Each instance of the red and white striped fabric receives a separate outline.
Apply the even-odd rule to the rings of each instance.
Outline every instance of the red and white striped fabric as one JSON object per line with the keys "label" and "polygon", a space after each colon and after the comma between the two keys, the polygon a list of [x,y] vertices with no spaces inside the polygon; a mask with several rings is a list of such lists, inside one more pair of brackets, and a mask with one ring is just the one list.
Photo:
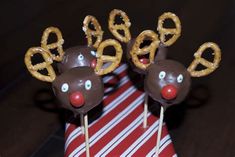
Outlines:
{"label": "red and white striped fabric", "polygon": [[[157,135],[158,125],[159,123],[158,118],[148,113],[148,128],[143,129],[142,125],[143,117],[143,111],[144,93],[135,88],[127,75],[127,65],[123,64],[113,72],[120,77],[118,89],[110,95],[104,97],[103,104],[104,105],[103,112],[101,117],[89,124],[90,150],[90,155],[96,157],[107,156],[111,157],[116,156],[120,156],[124,157],[129,156],[134,156],[138,157],[147,156],[151,157],[155,155],[155,150]],[[76,157],[85,156],[85,140],[84,135],[81,134],[81,127],[68,123],[66,124],[65,139],[65,157]],[[160,157],[176,157],[172,142],[165,125],[164,124],[160,147]],[[113,83],[118,80],[111,75],[103,78],[104,83]],[[111,88],[106,88],[105,93],[113,89]]]}

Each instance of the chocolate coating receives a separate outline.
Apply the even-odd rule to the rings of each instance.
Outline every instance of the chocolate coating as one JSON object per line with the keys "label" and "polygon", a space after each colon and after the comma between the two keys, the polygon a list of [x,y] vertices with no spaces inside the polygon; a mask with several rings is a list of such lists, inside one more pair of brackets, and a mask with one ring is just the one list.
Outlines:
{"label": "chocolate coating", "polygon": [[136,38],[131,39],[127,44],[126,47],[126,56],[128,60],[131,60],[131,56],[130,52],[135,42]]}
{"label": "chocolate coating", "polygon": [[72,47],[66,50],[62,62],[58,63],[58,67],[59,73],[63,73],[68,70],[75,67],[87,66],[91,66],[91,62],[96,59],[95,54],[96,53],[94,48],[86,46],[75,46],[77,47]]}
{"label": "chocolate coating", "polygon": [[167,58],[168,50],[166,46],[162,43],[160,43],[158,49],[157,53],[155,57],[155,62],[159,61],[160,60],[165,60]]}
{"label": "chocolate coating", "polygon": [[[156,101],[160,102],[163,106],[167,106],[167,107],[174,104],[177,104],[184,100],[188,93],[190,88],[191,81],[191,77],[189,73],[185,67],[180,63],[172,60],[160,60],[154,64],[152,64],[148,67],[147,72],[145,79],[144,86],[145,84],[145,90],[149,96],[153,98]],[[167,100],[163,98],[161,93],[162,89],[167,85],[173,85],[177,90],[177,94],[175,98],[171,100]]]}
{"label": "chocolate coating", "polygon": [[[66,71],[60,75],[56,77],[52,84],[53,90],[56,96],[61,103],[63,107],[70,110],[74,112],[75,115],[80,114],[84,114],[96,106],[102,101],[104,92],[103,85],[103,83],[100,76],[96,75],[91,67],[87,67],[85,66],[83,67],[78,67],[70,69]],[[71,94],[75,93],[76,92],[81,92],[84,98],[84,103],[81,107],[77,107],[77,108],[72,105],[70,99]]]}

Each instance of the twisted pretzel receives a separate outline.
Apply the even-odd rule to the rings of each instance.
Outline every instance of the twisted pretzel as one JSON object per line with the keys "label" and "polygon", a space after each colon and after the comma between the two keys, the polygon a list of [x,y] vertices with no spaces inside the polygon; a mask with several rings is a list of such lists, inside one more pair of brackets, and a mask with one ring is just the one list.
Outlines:
{"label": "twisted pretzel", "polygon": [[[63,37],[62,39],[62,35],[59,29],[55,27],[49,27],[44,31],[41,42],[41,47],[47,51],[48,51],[49,54],[53,60],[58,61],[62,61],[64,55],[64,51],[62,46],[64,42]],[[57,37],[57,42],[49,44],[48,43],[48,38],[50,34],[51,33],[55,33]],[[52,54],[50,50],[56,48],[58,52],[58,55]]]}
{"label": "twisted pretzel", "polygon": [[[26,66],[28,70],[32,75],[34,77],[42,81],[50,82],[54,82],[53,81],[56,77],[55,71],[51,65],[53,62],[52,58],[51,58],[49,53],[42,48],[40,47],[35,47],[31,48],[26,52],[24,61],[25,61]],[[35,65],[32,65],[32,63],[31,58],[36,54],[41,54],[45,62],[39,63]],[[49,76],[44,75],[37,71],[42,70],[46,68],[47,69],[48,75]]]}
{"label": "twisted pretzel", "polygon": [[[143,70],[145,70],[150,64],[154,62],[155,52],[158,47],[160,42],[158,38],[158,35],[154,32],[150,30],[146,30],[141,33],[140,33],[136,39],[135,43],[134,43],[132,48],[130,52],[132,59],[133,63],[139,68]],[[150,54],[149,57],[149,62],[150,63],[146,64],[141,63],[138,57],[138,55],[144,55],[149,53]],[[140,48],[141,43],[147,39],[152,41],[150,45],[146,47]]]}
{"label": "twisted pretzel", "polygon": [[[95,17],[93,16],[87,15],[89,16],[86,16],[83,22],[83,31],[85,32],[88,43],[88,46],[94,46],[92,47],[97,48],[102,40],[103,36],[103,32],[99,23]],[[90,23],[94,26],[95,30],[90,29],[89,26]],[[96,42],[95,40],[94,45],[92,41],[92,36],[96,37]]]}
{"label": "twisted pretzel", "polygon": [[[189,71],[192,77],[198,77],[205,76],[211,73],[217,68],[218,68],[219,64],[221,60],[221,51],[217,44],[211,42],[207,42],[200,46],[196,53],[194,55],[195,58],[188,68],[187,70]],[[203,52],[210,47],[214,52],[213,55],[214,55],[214,59],[213,62],[210,62],[203,58],[201,58]],[[202,70],[197,71],[196,68],[199,65],[197,64],[201,64],[207,68]]]}
{"label": "twisted pretzel", "polygon": [[[171,45],[178,39],[181,34],[181,24],[179,18],[174,14],[170,12],[169,12],[162,14],[159,18],[158,23],[158,27],[157,29],[160,35],[160,39],[163,44],[164,42],[164,45],[169,46]],[[175,25],[176,28],[165,28],[163,27],[164,21],[167,19],[172,19],[174,21]],[[166,41],[166,35],[168,35],[171,34],[173,35],[172,38],[171,38]]]}
{"label": "twisted pretzel", "polygon": [[[129,28],[131,25],[129,18],[126,14],[126,13],[120,10],[115,9],[110,12],[108,24],[109,24],[109,29],[110,31],[119,41],[127,43],[131,38],[131,34],[130,33]],[[124,23],[122,24],[115,24],[115,18],[118,14],[122,19]],[[123,30],[124,32],[124,36],[119,33],[118,30]]]}
{"label": "twisted pretzel", "polygon": [[[99,45],[99,46],[97,50],[97,64],[95,70],[96,74],[101,75],[103,75],[111,72],[116,68],[117,68],[119,64],[121,61],[123,51],[121,46],[120,43],[113,39],[108,39],[104,41]],[[114,56],[103,55],[103,49],[109,46],[113,46],[114,47],[116,51],[116,55]],[[105,62],[111,62],[111,64],[107,67],[104,69],[102,68]]]}

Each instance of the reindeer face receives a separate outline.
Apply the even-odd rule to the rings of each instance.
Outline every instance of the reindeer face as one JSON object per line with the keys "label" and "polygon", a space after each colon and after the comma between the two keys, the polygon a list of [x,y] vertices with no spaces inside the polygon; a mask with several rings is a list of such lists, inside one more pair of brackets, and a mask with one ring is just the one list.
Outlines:
{"label": "reindeer face", "polygon": [[190,88],[191,77],[189,73],[185,67],[181,64],[175,61],[171,60],[159,60],[158,62],[149,66],[145,80],[145,90],[154,100],[159,102],[163,105],[165,104],[170,105],[180,103],[186,96],[187,95]]}
{"label": "reindeer face", "polygon": [[64,107],[72,111],[76,114],[77,113],[85,113],[93,108],[99,104],[102,100],[104,91],[103,89],[103,85],[102,81],[100,77],[94,73],[94,69],[93,69],[89,67],[76,67],[78,68],[73,68],[63,73],[59,76],[58,75],[52,84],[54,92],[56,96]]}
{"label": "reindeer face", "polygon": [[77,47],[73,47],[66,50],[62,62],[58,63],[58,69],[60,73],[62,73],[72,68],[77,67],[85,66],[89,66],[93,68],[95,68],[96,64],[96,53],[94,49],[90,47],[86,46],[75,46]]}

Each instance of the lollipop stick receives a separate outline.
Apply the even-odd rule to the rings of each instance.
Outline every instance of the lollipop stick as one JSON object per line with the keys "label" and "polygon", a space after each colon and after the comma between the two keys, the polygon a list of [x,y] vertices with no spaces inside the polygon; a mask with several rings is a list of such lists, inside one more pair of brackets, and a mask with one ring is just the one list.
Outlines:
{"label": "lollipop stick", "polygon": [[144,102],[144,106],[143,119],[143,128],[146,128],[147,126],[147,119],[148,105],[148,95],[149,94],[145,93]]}
{"label": "lollipop stick", "polygon": [[84,134],[85,133],[84,128],[84,115],[82,114],[80,114],[80,121],[81,129],[81,133]]}
{"label": "lollipop stick", "polygon": [[164,110],[163,106],[161,106],[160,115],[159,123],[158,132],[157,138],[156,151],[156,157],[158,157],[160,152],[159,153],[160,147],[160,142],[162,130],[163,119],[164,115]]}
{"label": "lollipop stick", "polygon": [[85,134],[85,138],[86,152],[86,157],[90,157],[89,145],[89,141],[88,126],[88,116],[89,115],[85,114],[84,119]]}

